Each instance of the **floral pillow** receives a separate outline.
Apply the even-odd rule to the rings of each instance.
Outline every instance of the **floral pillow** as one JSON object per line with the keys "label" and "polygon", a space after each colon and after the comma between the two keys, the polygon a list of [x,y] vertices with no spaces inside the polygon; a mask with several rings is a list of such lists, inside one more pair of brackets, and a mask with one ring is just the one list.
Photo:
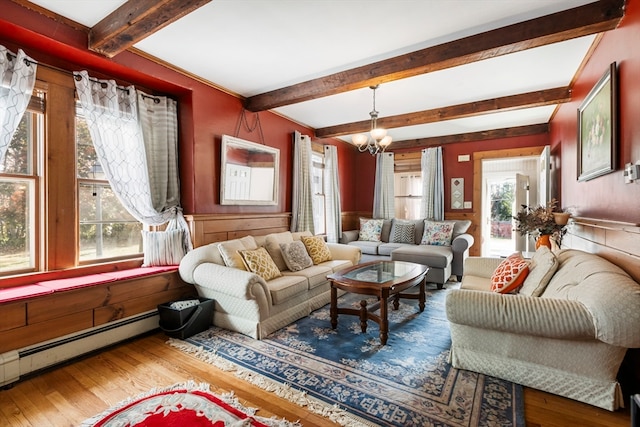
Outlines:
{"label": "floral pillow", "polygon": [[381,236],[384,220],[380,219],[370,219],[360,218],[360,229],[359,236],[358,240],[363,241],[370,241],[379,242]]}
{"label": "floral pillow", "polygon": [[424,232],[421,241],[421,245],[450,246],[454,228],[454,223],[452,222],[425,220]]}

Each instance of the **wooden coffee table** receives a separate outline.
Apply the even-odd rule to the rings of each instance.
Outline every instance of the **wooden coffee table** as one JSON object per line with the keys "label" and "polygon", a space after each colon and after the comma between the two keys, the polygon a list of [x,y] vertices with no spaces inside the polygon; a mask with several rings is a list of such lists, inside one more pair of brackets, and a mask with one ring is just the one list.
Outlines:
{"label": "wooden coffee table", "polygon": [[[350,267],[327,276],[331,286],[331,298],[330,313],[332,330],[337,328],[338,313],[359,316],[362,333],[366,332],[368,319],[374,321],[380,326],[380,338],[382,345],[386,345],[388,334],[388,323],[387,306],[389,297],[394,296],[393,307],[397,311],[400,298],[413,299],[419,299],[419,311],[423,313],[425,305],[425,278],[429,267],[419,264],[397,261],[375,261]],[[365,298],[360,303],[360,309],[344,308],[339,308],[337,304],[337,292],[338,288],[350,293],[378,296],[378,302],[368,307]],[[419,284],[419,291],[416,295],[402,292]],[[379,307],[379,314],[374,313]]]}

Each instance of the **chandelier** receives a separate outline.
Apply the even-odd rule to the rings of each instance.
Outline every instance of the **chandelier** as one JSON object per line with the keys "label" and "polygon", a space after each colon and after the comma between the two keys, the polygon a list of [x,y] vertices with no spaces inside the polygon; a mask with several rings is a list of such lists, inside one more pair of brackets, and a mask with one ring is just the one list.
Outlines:
{"label": "chandelier", "polygon": [[357,147],[360,152],[364,152],[368,150],[371,155],[374,155],[380,152],[384,152],[386,148],[392,143],[392,137],[388,135],[386,129],[378,128],[377,125],[378,112],[375,107],[375,92],[379,85],[369,86],[373,91],[373,109],[369,114],[371,118],[371,128],[369,135],[363,134],[357,134],[352,137],[352,141]]}

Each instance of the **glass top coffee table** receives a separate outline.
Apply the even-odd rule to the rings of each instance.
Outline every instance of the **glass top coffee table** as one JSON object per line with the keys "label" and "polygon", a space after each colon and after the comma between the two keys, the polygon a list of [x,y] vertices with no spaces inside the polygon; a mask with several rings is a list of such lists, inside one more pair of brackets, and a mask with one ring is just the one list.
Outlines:
{"label": "glass top coffee table", "polygon": [[[327,276],[331,285],[331,299],[330,312],[332,329],[337,329],[338,314],[359,315],[362,333],[366,332],[368,319],[374,321],[380,326],[380,338],[382,345],[386,345],[388,337],[388,320],[387,307],[389,297],[393,297],[393,308],[397,310],[400,298],[413,299],[419,299],[419,311],[423,313],[425,305],[425,278],[429,267],[419,264],[397,261],[375,261],[350,267]],[[360,309],[346,308],[339,308],[337,304],[337,292],[338,288],[350,293],[378,296],[379,302],[368,307],[365,298],[360,303]],[[401,293],[419,284],[419,290],[418,294]],[[379,307],[379,315],[375,312]]]}

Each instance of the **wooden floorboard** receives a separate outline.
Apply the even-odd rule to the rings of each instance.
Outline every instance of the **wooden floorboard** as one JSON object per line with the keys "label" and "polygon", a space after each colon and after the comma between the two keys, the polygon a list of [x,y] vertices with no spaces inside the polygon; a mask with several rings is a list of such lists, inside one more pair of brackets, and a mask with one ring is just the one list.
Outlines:
{"label": "wooden floorboard", "polygon": [[[279,398],[228,373],[180,351],[166,344],[166,337],[161,333],[154,333],[127,342],[27,378],[0,392],[0,426],[48,427],[77,426],[84,420],[99,413],[123,400],[154,388],[163,388],[173,384],[190,380],[209,383],[214,392],[221,393],[233,391],[244,405],[261,409],[256,414],[267,417],[276,416],[293,421],[299,421],[305,426],[332,426],[336,425],[325,418],[308,412],[305,408]],[[526,388],[524,398],[527,427],[627,427],[631,424],[628,409],[612,412],[546,393]]]}

